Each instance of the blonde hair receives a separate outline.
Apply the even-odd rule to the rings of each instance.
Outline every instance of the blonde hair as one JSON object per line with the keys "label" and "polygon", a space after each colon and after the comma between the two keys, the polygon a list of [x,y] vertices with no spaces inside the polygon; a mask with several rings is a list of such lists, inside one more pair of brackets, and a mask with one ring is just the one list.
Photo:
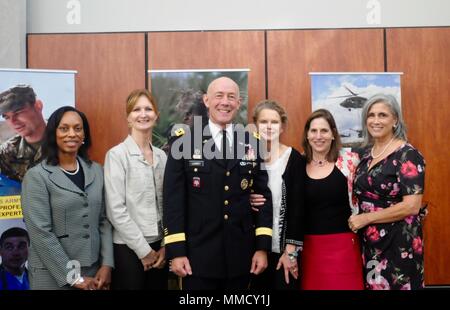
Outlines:
{"label": "blonde hair", "polygon": [[143,96],[147,98],[153,106],[153,110],[155,111],[156,115],[159,115],[158,108],[156,102],[156,101],[152,95],[151,92],[146,89],[136,89],[131,92],[128,96],[126,102],[126,112],[127,116],[131,113],[137,102],[140,97]]}
{"label": "blonde hair", "polygon": [[253,119],[254,123],[256,123],[258,119],[260,112],[265,109],[268,109],[276,111],[279,115],[281,120],[282,125],[286,125],[288,120],[287,115],[283,107],[280,106],[276,101],[272,100],[265,100],[261,101],[255,106],[253,114]]}

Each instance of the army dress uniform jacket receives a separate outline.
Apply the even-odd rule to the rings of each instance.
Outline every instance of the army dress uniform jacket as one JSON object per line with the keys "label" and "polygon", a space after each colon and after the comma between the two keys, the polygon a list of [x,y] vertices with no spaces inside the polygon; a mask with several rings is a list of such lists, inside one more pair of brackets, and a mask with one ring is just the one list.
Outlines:
{"label": "army dress uniform jacket", "polygon": [[[198,277],[222,279],[236,277],[249,274],[252,258],[255,250],[271,251],[272,221],[272,198],[267,183],[268,179],[267,172],[261,169],[262,160],[256,152],[259,141],[259,135],[246,132],[241,136],[234,130],[233,148],[235,152],[238,146],[244,147],[245,154],[239,158],[226,160],[206,157],[202,150],[194,146],[194,139],[189,137],[190,133],[178,130],[177,135],[186,142],[183,147],[190,143],[191,148],[189,156],[176,160],[173,155],[175,142],[171,145],[165,172],[163,192],[164,202],[163,222],[165,227],[165,235],[166,255],[168,259],[185,256],[189,259],[193,274]],[[257,212],[252,211],[248,195],[253,191],[264,195],[266,199],[265,205]],[[211,145],[215,148],[214,141],[208,128],[202,136],[201,145]]]}
{"label": "army dress uniform jacket", "polygon": [[22,186],[22,207],[26,226],[29,233],[31,242],[29,256],[30,289],[58,289],[69,285],[70,276],[74,266],[70,261],[78,261],[81,267],[91,267],[97,264],[114,267],[113,261],[112,228],[105,214],[103,170],[99,164],[93,162],[90,166],[78,156],[78,160],[83,170],[85,181],[85,189],[81,190],[70,180],[58,166],[49,165],[44,161],[27,171]]}

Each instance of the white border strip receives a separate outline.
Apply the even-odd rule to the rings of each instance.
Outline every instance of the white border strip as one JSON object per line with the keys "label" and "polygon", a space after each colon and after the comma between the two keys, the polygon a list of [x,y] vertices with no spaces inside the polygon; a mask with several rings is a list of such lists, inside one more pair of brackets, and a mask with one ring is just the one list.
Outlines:
{"label": "white border strip", "polygon": [[0,71],[5,71],[12,72],[10,71],[19,72],[32,72],[51,73],[71,73],[75,74],[79,73],[75,70],[59,70],[41,69],[27,69],[9,68],[0,68]]}
{"label": "white border strip", "polygon": [[170,70],[148,70],[147,74],[148,73],[156,73],[175,72],[249,72],[250,70],[249,68],[245,69],[246,68],[238,68],[236,69],[184,69],[178,70],[174,69]]}
{"label": "white border strip", "polygon": [[368,74],[387,75],[396,74],[403,75],[403,72],[309,72],[309,75],[355,75]]}

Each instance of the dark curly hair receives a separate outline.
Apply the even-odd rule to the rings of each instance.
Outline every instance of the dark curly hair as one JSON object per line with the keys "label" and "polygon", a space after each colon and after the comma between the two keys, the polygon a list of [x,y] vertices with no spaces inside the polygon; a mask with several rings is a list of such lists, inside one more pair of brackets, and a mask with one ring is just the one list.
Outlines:
{"label": "dark curly hair", "polygon": [[85,138],[83,143],[78,151],[78,155],[82,158],[89,164],[91,164],[88,154],[88,150],[91,145],[91,140],[89,124],[87,118],[84,113],[71,106],[64,106],[54,111],[48,120],[43,142],[42,147],[42,158],[46,160],[48,164],[55,166],[59,164],[58,151],[58,146],[56,140],[56,131],[63,117],[66,112],[74,112],[78,114],[81,118],[83,123],[83,129]]}

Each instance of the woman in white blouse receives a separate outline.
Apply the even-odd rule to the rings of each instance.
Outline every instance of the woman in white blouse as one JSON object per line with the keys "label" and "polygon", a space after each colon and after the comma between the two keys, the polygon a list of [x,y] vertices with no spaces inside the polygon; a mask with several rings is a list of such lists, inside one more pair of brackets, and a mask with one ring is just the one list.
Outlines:
{"label": "woman in white blouse", "polygon": [[152,145],[152,131],[158,117],[158,111],[155,101],[150,92],[144,89],[140,89],[132,91],[126,100],[126,109],[129,131],[129,135],[123,142],[109,150],[106,156],[104,165],[107,216],[114,228],[113,233],[115,267],[112,277],[112,289],[167,289],[167,283],[168,271],[165,265],[165,250],[162,242],[163,238],[162,221],[162,189],[164,170],[167,157],[162,150]]}
{"label": "woman in white blouse", "polygon": [[[268,257],[268,267],[263,273],[252,278],[252,289],[298,289],[299,285],[298,279],[298,252],[302,245],[302,226],[301,221],[303,209],[303,195],[299,194],[303,191],[304,175],[303,173],[306,162],[299,152],[293,148],[283,144],[278,140],[287,126],[287,115],[285,111],[276,101],[264,100],[255,107],[253,118],[261,137],[265,141],[270,154],[265,163],[269,178],[268,184],[272,193],[273,215],[272,251]],[[262,205],[266,198],[256,193],[251,195],[251,205],[256,208]],[[288,219],[296,219],[297,223],[287,225]]]}

